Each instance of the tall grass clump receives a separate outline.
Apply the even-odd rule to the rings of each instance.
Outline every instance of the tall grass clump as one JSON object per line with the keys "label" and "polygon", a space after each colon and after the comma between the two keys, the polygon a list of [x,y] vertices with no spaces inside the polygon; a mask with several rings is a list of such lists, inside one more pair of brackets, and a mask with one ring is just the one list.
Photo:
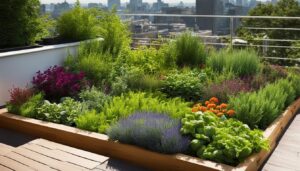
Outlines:
{"label": "tall grass clump", "polygon": [[219,52],[215,52],[211,54],[207,61],[207,65],[214,71],[219,73],[224,72],[232,72],[235,74],[240,77],[252,76],[256,74],[259,71],[260,67],[260,60],[258,56],[254,50],[244,49],[240,49],[242,50],[222,50]]}
{"label": "tall grass clump", "polygon": [[183,136],[180,132],[181,124],[179,119],[172,119],[167,115],[158,113],[144,112],[140,113],[136,113],[128,117],[121,120],[116,124],[111,127],[108,132],[110,139],[121,141],[119,142],[124,143],[135,145],[158,152],[171,154],[178,153],[183,153],[187,151],[189,145],[189,141],[188,137]]}
{"label": "tall grass clump", "polygon": [[186,32],[176,38],[175,42],[171,42],[173,43],[171,50],[173,50],[173,55],[175,55],[176,63],[177,65],[181,67],[186,66],[200,66],[205,64],[207,54],[203,43],[199,37],[193,36],[191,32]]}
{"label": "tall grass clump", "polygon": [[74,9],[71,10],[64,13],[58,18],[57,23],[57,31],[61,39],[65,41],[77,41],[89,39],[99,36],[100,27],[99,26],[99,22],[97,18],[97,16],[99,12],[95,9],[85,9],[80,7],[79,3],[77,3]]}

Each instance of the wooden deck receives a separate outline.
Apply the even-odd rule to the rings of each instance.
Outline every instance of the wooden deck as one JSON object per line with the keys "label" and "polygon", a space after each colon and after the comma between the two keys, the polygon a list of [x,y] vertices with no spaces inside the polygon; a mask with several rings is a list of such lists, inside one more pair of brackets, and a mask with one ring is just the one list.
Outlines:
{"label": "wooden deck", "polygon": [[300,171],[300,114],[298,114],[292,122],[291,124],[281,139],[278,145],[275,150],[271,155],[271,156],[264,166],[262,170],[265,171]]}
{"label": "wooden deck", "polygon": [[[34,170],[49,171],[113,171],[141,171],[146,169],[139,168],[126,163],[103,156],[74,148],[42,139],[34,139],[23,144],[19,146],[8,145],[0,141],[0,171],[30,171]],[[2,136],[4,134],[0,134]],[[9,139],[8,137],[5,139]]]}

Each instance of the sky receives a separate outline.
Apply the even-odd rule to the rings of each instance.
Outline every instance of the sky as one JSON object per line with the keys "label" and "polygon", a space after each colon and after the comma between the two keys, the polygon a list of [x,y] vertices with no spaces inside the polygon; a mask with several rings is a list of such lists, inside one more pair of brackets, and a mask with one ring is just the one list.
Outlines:
{"label": "sky", "polygon": [[[163,2],[170,3],[180,3],[178,2],[183,1],[185,3],[195,3],[195,0],[163,0]],[[98,2],[105,4],[107,3],[107,0],[80,0],[81,3],[88,3],[93,2],[100,3]],[[40,0],[42,4],[43,3],[55,3],[62,2],[65,0]],[[153,3],[151,2],[155,2],[158,0],[143,0],[143,2],[148,2]],[[67,2],[72,3],[76,1],[77,0],[67,0]],[[121,0],[122,3],[127,2],[129,2],[129,0]]]}

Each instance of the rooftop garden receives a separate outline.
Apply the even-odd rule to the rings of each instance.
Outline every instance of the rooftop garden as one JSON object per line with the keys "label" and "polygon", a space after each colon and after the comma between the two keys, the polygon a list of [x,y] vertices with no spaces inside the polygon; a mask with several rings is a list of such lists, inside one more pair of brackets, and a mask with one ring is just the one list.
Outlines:
{"label": "rooftop garden", "polygon": [[169,154],[182,153],[217,162],[235,166],[252,154],[260,151],[269,149],[268,141],[263,138],[263,132],[296,98],[300,97],[300,80],[299,71],[292,68],[270,65],[262,60],[253,49],[234,49],[230,47],[221,50],[205,47],[200,39],[187,32],[157,48],[143,46],[133,50],[130,46],[130,34],[125,23],[121,22],[118,16],[113,12],[95,11],[77,7],[62,15],[57,24],[60,35],[69,40],[81,40],[94,38],[100,35],[104,40],[91,40],[81,43],[77,56],[68,55],[62,66],[53,66],[45,71],[38,71],[32,80],[28,80],[29,86],[25,88],[15,87],[11,89],[11,100],[6,104],[9,112],[32,118],[66,125],[90,131],[107,134],[111,140],[116,140],[122,143],[135,145],[156,152]]}

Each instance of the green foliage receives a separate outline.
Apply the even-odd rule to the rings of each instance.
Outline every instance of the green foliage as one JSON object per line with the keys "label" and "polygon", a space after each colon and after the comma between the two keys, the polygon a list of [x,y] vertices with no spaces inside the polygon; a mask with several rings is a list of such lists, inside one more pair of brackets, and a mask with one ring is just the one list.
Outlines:
{"label": "green foliage", "polygon": [[80,45],[78,57],[74,57],[70,55],[67,57],[64,63],[64,66],[71,69],[71,70],[76,72],[83,71],[86,77],[95,85],[100,86],[106,82],[109,78],[110,72],[111,72],[113,63],[112,62],[112,56],[108,53],[103,53],[98,49],[102,46],[100,41],[89,41],[85,42]]}
{"label": "green foliage", "polygon": [[64,13],[58,18],[57,23],[57,31],[61,39],[65,40],[66,41],[77,41],[89,39],[99,36],[100,27],[99,26],[99,22],[97,18],[97,17],[99,13],[96,9],[84,9],[77,5],[75,8]]}
{"label": "green foliage", "polygon": [[153,48],[141,47],[139,49],[133,50],[127,49],[123,50],[118,59],[117,63],[120,64],[125,64],[129,66],[130,67],[137,67],[144,71],[145,73],[150,74],[159,73],[159,71],[163,70],[166,62],[163,55],[157,50]]}
{"label": "green foliage", "polygon": [[37,112],[37,108],[41,106],[43,104],[44,96],[42,93],[39,93],[35,95],[30,98],[27,102],[22,105],[21,104],[20,111],[20,115],[27,117],[34,118],[36,118]]}
{"label": "green foliage", "polygon": [[88,107],[89,110],[96,110],[97,112],[101,112],[104,105],[104,104],[110,100],[110,96],[105,95],[103,92],[94,87],[91,88],[80,92],[79,97],[81,101],[82,101],[84,105]]}
{"label": "green foliage", "polygon": [[206,75],[202,73],[200,73],[196,71],[187,71],[183,72],[176,72],[168,75],[164,81],[163,82],[163,86],[161,89],[162,92],[166,94],[170,97],[181,97],[188,101],[196,101],[200,99],[203,94],[204,86],[202,82],[206,79]]}
{"label": "green foliage", "polygon": [[99,20],[101,26],[100,31],[100,35],[103,39],[102,53],[103,52],[107,52],[111,54],[115,57],[120,53],[121,49],[125,47],[129,47],[131,40],[127,25],[122,22],[119,17],[116,13],[116,9],[111,11],[106,11],[108,12],[101,11],[99,16],[101,16]]}
{"label": "green foliage", "polygon": [[235,109],[236,113],[235,117],[239,120],[247,124],[252,128],[257,128],[264,129],[268,127],[281,113],[283,109],[292,103],[295,98],[295,91],[292,84],[287,80],[280,80],[275,83],[267,85],[266,87],[261,89],[257,92],[249,93],[241,93],[238,97],[234,97],[230,98],[229,104]]}
{"label": "green foliage", "polygon": [[192,35],[192,33],[188,32],[186,32],[181,35],[175,40],[174,44],[169,45],[173,47],[170,50],[174,51],[169,53],[175,55],[176,63],[177,65],[182,67],[185,66],[201,66],[205,64],[207,54],[206,53],[205,47],[200,38]]}
{"label": "green foliage", "polygon": [[[288,39],[299,40],[300,35],[298,31],[285,30],[267,29],[248,29],[244,27],[271,28],[300,28],[300,20],[273,19],[260,19],[248,18],[246,19],[242,19],[242,23],[241,27],[238,31],[238,36],[246,40],[250,43],[257,45],[263,45],[264,42],[260,39],[265,39],[266,37],[269,39]],[[279,0],[276,4],[268,3],[260,3],[254,8],[249,11],[248,15],[253,16],[283,16],[296,17],[300,15],[300,6],[297,0]],[[267,53],[266,56],[287,57],[290,50],[287,48],[275,48],[269,47],[267,52],[263,52],[263,48],[258,48],[256,49],[262,53]],[[271,42],[267,42],[272,46],[291,46],[292,42],[284,42],[275,41]],[[275,62],[287,65],[294,64],[289,60],[281,60]]]}
{"label": "green foliage", "polygon": [[85,109],[83,105],[79,102],[78,102],[71,98],[68,97],[64,99],[62,103],[58,104],[54,103],[50,103],[50,102],[46,100],[42,106],[38,108],[37,109],[37,114],[35,118],[47,121],[68,125],[74,125],[76,119]]}
{"label": "green foliage", "polygon": [[77,118],[75,122],[76,122],[76,127],[84,130],[96,132],[98,131],[98,129],[100,122],[100,115],[94,110],[90,111],[88,111],[85,113],[81,115]]}
{"label": "green foliage", "polygon": [[295,91],[295,95],[297,99],[298,98],[300,97],[300,85],[299,87],[300,83],[300,76],[296,74],[293,74],[293,73],[288,76],[290,77],[288,77]]}
{"label": "green foliage", "polygon": [[165,99],[154,96],[150,94],[129,92],[128,94],[122,94],[124,95],[114,97],[111,101],[105,104],[103,110],[100,115],[101,115],[101,122],[99,130],[101,133],[105,132],[108,127],[120,119],[126,117],[135,112],[138,111],[152,112],[165,113],[169,115],[174,118],[178,118],[182,117],[185,113],[190,111],[189,103],[183,102],[180,98],[169,99]]}
{"label": "green foliage", "polygon": [[244,49],[240,50],[220,50],[222,51],[216,53],[212,53],[210,57],[208,58],[207,65],[214,71],[219,73],[226,72],[231,72],[240,77],[248,76],[252,76],[256,74],[259,70],[260,65],[260,61],[258,56],[255,51],[247,49]]}
{"label": "green foliage", "polygon": [[39,0],[11,0],[9,1],[5,1],[1,2],[0,7],[0,48],[6,48],[19,46],[32,45],[36,41],[45,36],[47,36],[48,32],[49,21],[47,17],[41,17],[39,13],[40,13],[40,4]]}
{"label": "green foliage", "polygon": [[199,114],[195,113],[186,114],[182,121],[182,126],[181,131],[183,134],[192,136],[193,140],[192,140],[190,145],[192,150],[197,156],[201,158],[223,163],[231,165],[236,165],[244,160],[253,153],[258,152],[262,149],[268,149],[269,147],[267,141],[263,139],[263,135],[262,131],[258,130],[252,130],[247,126],[241,122],[234,119],[223,120],[211,113],[204,113]]}

